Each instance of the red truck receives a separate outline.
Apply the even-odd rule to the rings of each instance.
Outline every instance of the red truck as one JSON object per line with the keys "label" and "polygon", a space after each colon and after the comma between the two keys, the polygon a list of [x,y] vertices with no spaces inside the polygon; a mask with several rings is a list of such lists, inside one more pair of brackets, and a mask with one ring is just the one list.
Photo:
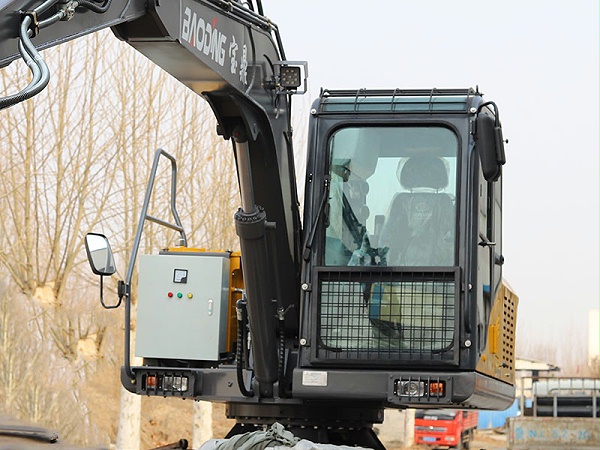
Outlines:
{"label": "red truck", "polygon": [[453,410],[449,409],[430,409],[428,410],[417,410],[415,414],[415,443],[439,447],[445,447],[457,449],[468,449],[473,438],[473,434],[478,422],[478,411]]}

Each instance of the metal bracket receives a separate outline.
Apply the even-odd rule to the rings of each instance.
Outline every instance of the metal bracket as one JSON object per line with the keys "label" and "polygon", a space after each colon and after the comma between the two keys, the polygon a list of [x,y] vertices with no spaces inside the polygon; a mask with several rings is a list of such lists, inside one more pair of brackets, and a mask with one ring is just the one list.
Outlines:
{"label": "metal bracket", "polygon": [[[275,76],[276,80],[275,87],[277,95],[286,94],[303,94],[307,92],[308,64],[306,61],[276,61],[274,64]],[[299,86],[303,89],[298,90]]]}
{"label": "metal bracket", "polygon": [[60,8],[64,13],[63,17],[60,19],[63,21],[70,21],[75,15],[77,4],[72,0],[63,0],[59,2]]}
{"label": "metal bracket", "polygon": [[30,17],[31,21],[30,29],[32,32],[31,38],[32,38],[36,37],[39,33],[39,22],[37,17],[37,13],[33,10],[28,10],[30,11],[21,11],[21,15],[25,18],[26,17]]}

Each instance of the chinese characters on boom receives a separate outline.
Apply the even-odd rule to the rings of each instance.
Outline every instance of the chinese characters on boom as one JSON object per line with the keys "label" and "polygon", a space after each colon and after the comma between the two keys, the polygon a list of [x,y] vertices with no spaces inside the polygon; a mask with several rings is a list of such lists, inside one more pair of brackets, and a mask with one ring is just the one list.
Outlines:
{"label": "chinese characters on boom", "polygon": [[[183,14],[181,30],[181,40],[188,43],[192,47],[208,56],[221,67],[225,67],[225,59],[226,53],[229,58],[229,70],[232,75],[239,75],[239,81],[245,85],[248,85],[247,76],[247,44],[241,45],[241,49],[233,34],[230,39],[218,29],[217,16],[210,22],[199,16],[188,7],[186,7]],[[228,40],[229,42],[228,51],[226,51]]]}

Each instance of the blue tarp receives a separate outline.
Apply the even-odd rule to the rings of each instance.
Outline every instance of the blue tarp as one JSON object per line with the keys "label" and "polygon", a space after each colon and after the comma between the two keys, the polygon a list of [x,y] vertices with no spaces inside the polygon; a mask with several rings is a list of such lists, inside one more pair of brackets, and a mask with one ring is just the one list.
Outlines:
{"label": "blue tarp", "polygon": [[502,427],[505,425],[507,418],[512,417],[517,417],[519,414],[519,409],[518,400],[514,400],[516,401],[507,409],[503,411],[484,411],[480,410],[478,417],[478,429],[488,429]]}

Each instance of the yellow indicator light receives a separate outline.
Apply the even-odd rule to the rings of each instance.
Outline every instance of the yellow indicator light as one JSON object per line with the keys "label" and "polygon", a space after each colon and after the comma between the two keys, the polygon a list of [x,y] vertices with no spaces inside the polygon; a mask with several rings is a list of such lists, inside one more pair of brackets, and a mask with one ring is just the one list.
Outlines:
{"label": "yellow indicator light", "polygon": [[193,294],[192,293],[188,293],[187,295],[188,299],[189,299],[193,298]]}
{"label": "yellow indicator light", "polygon": [[429,395],[432,396],[444,396],[445,390],[445,383],[443,382],[430,382],[429,385]]}

